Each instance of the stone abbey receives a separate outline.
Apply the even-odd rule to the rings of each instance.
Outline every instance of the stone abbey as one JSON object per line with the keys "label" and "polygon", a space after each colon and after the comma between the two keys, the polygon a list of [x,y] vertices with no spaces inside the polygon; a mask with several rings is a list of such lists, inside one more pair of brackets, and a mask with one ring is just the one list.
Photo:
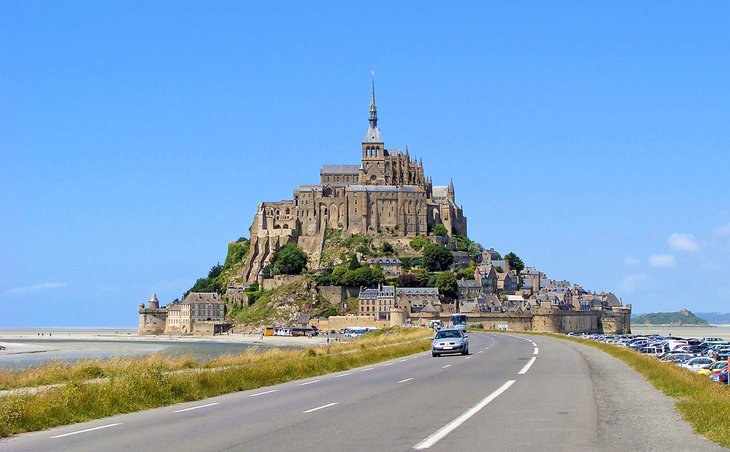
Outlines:
{"label": "stone abbey", "polygon": [[447,186],[434,186],[431,178],[426,176],[422,160],[412,160],[408,150],[386,149],[379,129],[373,81],[367,132],[361,145],[361,161],[359,165],[326,164],[321,168],[319,184],[301,185],[293,193],[293,199],[276,202],[263,202],[259,204],[250,231],[251,249],[242,275],[246,282],[253,282],[276,249],[289,243],[296,243],[310,255],[310,265],[317,266],[327,229],[341,229],[345,235],[358,234],[370,236],[409,237],[428,234],[434,224],[443,224],[449,234],[467,235],[467,221],[462,208],[456,204],[453,181]]}

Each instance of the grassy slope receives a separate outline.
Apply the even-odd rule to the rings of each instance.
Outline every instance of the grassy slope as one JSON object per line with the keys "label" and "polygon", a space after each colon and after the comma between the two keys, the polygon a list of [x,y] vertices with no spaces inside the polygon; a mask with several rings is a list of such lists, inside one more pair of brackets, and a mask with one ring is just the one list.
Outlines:
{"label": "grassy slope", "polygon": [[[120,360],[94,360],[67,366],[56,363],[50,363],[33,371],[16,372],[4,371],[1,380],[11,382],[5,387],[14,387],[63,382],[65,386],[30,395],[0,397],[0,437],[119,414],[215,396],[348,369],[428,350],[431,331],[419,328],[405,329],[394,328],[353,342],[302,351],[274,350],[261,353],[253,351],[234,356],[221,357],[205,363],[198,363],[190,358],[177,360],[161,357],[132,358]],[[90,377],[108,377],[107,381],[92,384],[84,383]],[[202,368],[200,372],[170,373],[169,370]]]}

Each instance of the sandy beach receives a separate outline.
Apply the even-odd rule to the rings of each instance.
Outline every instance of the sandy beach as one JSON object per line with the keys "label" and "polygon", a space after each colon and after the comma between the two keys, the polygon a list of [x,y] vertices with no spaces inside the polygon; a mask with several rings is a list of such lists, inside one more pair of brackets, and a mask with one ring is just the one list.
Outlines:
{"label": "sandy beach", "polygon": [[309,337],[266,336],[234,333],[214,336],[179,336],[173,335],[141,336],[136,334],[136,330],[122,329],[17,329],[13,330],[0,330],[0,344],[6,348],[0,352],[0,367],[16,369],[37,365],[50,360],[72,361],[85,358],[101,358],[119,356],[146,355],[152,353],[165,353],[173,355],[192,354],[203,359],[229,353],[234,354],[253,348],[302,348],[325,345],[336,339],[325,336]]}

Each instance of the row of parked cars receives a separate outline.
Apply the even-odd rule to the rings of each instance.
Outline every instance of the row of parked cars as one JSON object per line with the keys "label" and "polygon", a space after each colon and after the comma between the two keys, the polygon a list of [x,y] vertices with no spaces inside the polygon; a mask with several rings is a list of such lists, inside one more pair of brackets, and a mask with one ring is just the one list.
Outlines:
{"label": "row of parked cars", "polygon": [[595,335],[579,335],[585,338],[629,348],[641,353],[651,355],[662,361],[671,362],[679,366],[701,374],[708,375],[713,381],[728,384],[728,361],[730,357],[730,341],[720,337],[686,338],[671,336],[662,336],[657,334],[640,336],[634,335]]}

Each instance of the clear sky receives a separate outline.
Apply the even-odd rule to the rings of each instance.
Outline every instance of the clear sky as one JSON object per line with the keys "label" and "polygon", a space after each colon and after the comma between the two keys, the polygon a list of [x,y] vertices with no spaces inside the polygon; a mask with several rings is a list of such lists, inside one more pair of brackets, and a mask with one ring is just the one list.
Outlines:
{"label": "clear sky", "polygon": [[373,2],[57,2],[4,0],[0,10],[0,327],[59,326],[135,326],[137,304],[156,292],[163,303],[178,297],[225,255],[227,243],[247,234],[258,201],[289,199],[299,183],[316,183],[323,163],[358,163],[368,115],[371,69],[375,69],[379,123],[387,148],[405,148],[421,159],[436,185],[446,185],[453,176],[458,204],[463,203],[471,238],[504,253],[512,251],[553,278],[571,280],[591,290],[611,290],[638,312],[678,310],[730,312],[730,38],[729,2]]}

